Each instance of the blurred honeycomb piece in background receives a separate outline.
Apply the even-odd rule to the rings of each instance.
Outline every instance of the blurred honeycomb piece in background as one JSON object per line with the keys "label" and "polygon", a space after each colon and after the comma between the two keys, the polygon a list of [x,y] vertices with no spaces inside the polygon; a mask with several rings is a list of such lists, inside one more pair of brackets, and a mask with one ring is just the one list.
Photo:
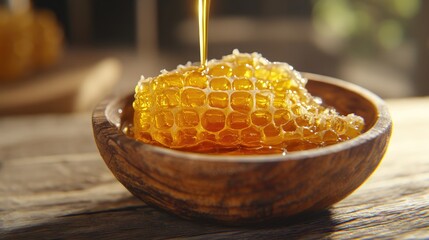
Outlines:
{"label": "blurred honeycomb piece in background", "polygon": [[16,81],[33,73],[53,66],[58,60],[62,52],[63,44],[63,32],[53,13],[46,11],[25,11],[15,12],[0,8],[0,82]]}

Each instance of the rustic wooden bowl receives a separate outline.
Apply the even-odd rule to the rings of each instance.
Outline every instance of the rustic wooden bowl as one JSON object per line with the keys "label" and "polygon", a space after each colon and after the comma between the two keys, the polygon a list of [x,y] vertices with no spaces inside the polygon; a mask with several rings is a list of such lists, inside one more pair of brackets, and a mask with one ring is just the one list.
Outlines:
{"label": "rustic wooden bowl", "polygon": [[307,87],[313,95],[321,97],[325,103],[334,107],[343,114],[355,113],[365,118],[366,128],[363,134],[349,141],[322,148],[289,153],[285,155],[257,155],[237,156],[211,155],[183,152],[145,144],[127,136],[119,129],[126,119],[132,119],[133,111],[132,107],[133,95],[107,99],[99,104],[93,114],[93,129],[96,143],[105,162],[116,177],[129,191],[147,203],[182,217],[192,219],[208,219],[233,224],[253,223],[295,215],[299,213],[324,209],[343,199],[362,184],[377,167],[386,150],[391,133],[392,122],[386,105],[379,97],[360,87],[340,80],[313,74],[304,74],[309,80]]}

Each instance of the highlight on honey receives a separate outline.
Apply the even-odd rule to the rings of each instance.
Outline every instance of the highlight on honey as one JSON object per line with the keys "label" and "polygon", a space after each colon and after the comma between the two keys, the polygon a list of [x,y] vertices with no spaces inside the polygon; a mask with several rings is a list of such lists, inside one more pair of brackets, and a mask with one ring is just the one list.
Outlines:
{"label": "highlight on honey", "polygon": [[133,136],[142,142],[187,151],[207,153],[278,153],[316,148],[338,143],[358,136],[364,127],[364,122],[362,118],[353,114],[342,116],[334,109],[322,105],[321,99],[311,96],[305,87],[307,80],[286,63],[270,62],[257,53],[247,54],[234,50],[232,54],[225,56],[221,59],[209,61],[206,69],[190,63],[178,66],[176,70],[168,71],[163,70],[159,76],[152,78],[142,78],[135,89]]}

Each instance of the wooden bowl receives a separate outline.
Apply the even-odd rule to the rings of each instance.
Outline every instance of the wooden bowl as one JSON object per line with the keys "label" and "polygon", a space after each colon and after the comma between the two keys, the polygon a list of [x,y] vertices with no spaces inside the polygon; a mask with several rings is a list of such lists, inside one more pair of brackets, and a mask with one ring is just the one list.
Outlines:
{"label": "wooden bowl", "polygon": [[232,224],[253,223],[291,216],[300,213],[324,209],[343,199],[361,185],[377,167],[386,150],[391,133],[392,123],[387,107],[380,98],[368,91],[353,84],[327,77],[313,74],[303,74],[309,81],[307,87],[313,95],[321,97],[325,103],[334,107],[342,114],[355,113],[363,117],[366,124],[365,132],[356,138],[345,142],[317,149],[294,152],[283,155],[253,155],[239,156],[211,155],[183,152],[145,144],[127,136],[120,130],[120,126],[127,123],[126,119],[132,119],[133,113],[132,107],[133,95],[117,98],[109,98],[99,104],[93,112],[93,129],[96,143],[105,162],[115,176],[130,192],[147,203],[188,219],[207,219]]}

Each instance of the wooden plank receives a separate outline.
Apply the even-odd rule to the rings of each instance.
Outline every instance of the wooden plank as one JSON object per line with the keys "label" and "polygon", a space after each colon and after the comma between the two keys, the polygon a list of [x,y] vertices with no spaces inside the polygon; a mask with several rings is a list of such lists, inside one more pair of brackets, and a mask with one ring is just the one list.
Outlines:
{"label": "wooden plank", "polygon": [[[110,92],[119,79],[121,70],[121,63],[115,58],[106,58],[92,63],[88,66],[75,68],[71,67],[64,63],[56,69],[48,72],[41,73],[29,79],[0,87],[0,115],[16,114],[45,113],[66,113],[83,111],[87,111],[94,108],[96,104]],[[72,58],[70,53],[68,58]]]}
{"label": "wooden plank", "polygon": [[61,154],[93,153],[97,152],[93,139],[91,127],[91,121],[90,112],[71,115],[32,115],[17,117],[0,117],[0,124],[1,133],[0,144],[0,161],[10,160],[15,158],[47,156],[52,155]]}
{"label": "wooden plank", "polygon": [[429,98],[390,101],[389,105],[393,117],[394,129],[392,140],[385,158],[373,176],[360,188],[346,199],[327,210],[308,216],[302,216],[288,220],[254,226],[236,227],[223,226],[211,223],[186,221],[146,205],[129,194],[113,177],[100,158],[93,142],[89,114],[67,115],[46,115],[30,117],[12,117],[0,119],[0,131],[4,135],[0,140],[0,239],[40,239],[77,238],[88,239],[92,238],[115,239],[168,239],[172,238],[199,239],[250,239],[259,238],[268,239],[307,238],[311,239],[330,238],[334,239],[383,237],[388,238],[429,238],[429,164],[428,157],[429,114],[421,109],[427,109]]}

